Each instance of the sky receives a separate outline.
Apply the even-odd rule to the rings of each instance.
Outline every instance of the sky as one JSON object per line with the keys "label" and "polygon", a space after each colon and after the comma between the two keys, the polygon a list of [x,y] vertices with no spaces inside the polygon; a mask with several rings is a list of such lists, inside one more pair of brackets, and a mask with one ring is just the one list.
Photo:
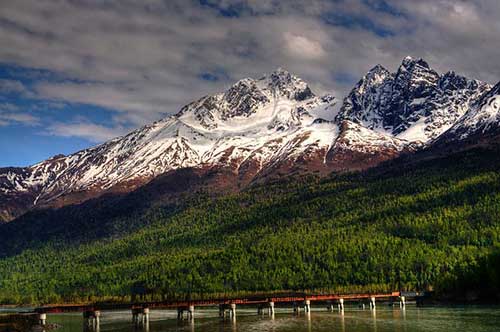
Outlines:
{"label": "sky", "polygon": [[4,0],[0,5],[0,167],[30,165],[57,154],[68,154],[92,146],[179,111],[182,106],[205,95],[225,90],[233,83],[245,77],[259,77],[281,67],[304,79],[316,93],[330,93],[342,98],[363,75],[377,63],[395,71],[406,55],[424,59],[439,72],[453,71],[494,84],[500,79],[500,0],[293,0],[287,1],[265,0],[107,0]]}

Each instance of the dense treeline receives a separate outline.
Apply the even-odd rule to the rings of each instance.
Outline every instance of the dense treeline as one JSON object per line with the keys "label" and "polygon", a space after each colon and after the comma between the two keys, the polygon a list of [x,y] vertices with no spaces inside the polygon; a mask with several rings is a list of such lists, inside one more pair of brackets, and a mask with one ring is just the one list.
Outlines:
{"label": "dense treeline", "polygon": [[474,262],[470,264],[460,264],[456,266],[454,273],[450,274],[447,279],[440,282],[439,286],[442,300],[448,300],[464,302],[490,302],[497,303],[500,298],[500,247],[496,247],[489,255],[481,256]]}
{"label": "dense treeline", "polygon": [[[500,239],[500,155],[498,151],[476,150],[437,160],[423,161],[417,164],[394,163],[368,172],[321,179],[310,177],[287,179],[268,185],[257,186],[237,194],[227,194],[216,198],[201,192],[178,204],[156,202],[146,205],[142,203],[134,210],[133,200],[127,199],[127,213],[94,214],[87,228],[76,233],[70,217],[72,213],[77,227],[81,227],[83,210],[74,208],[65,211],[59,228],[44,239],[25,234],[22,227],[9,226],[9,234],[3,234],[5,245],[0,262],[0,301],[4,303],[39,303],[69,301],[130,300],[132,295],[152,299],[211,296],[278,291],[352,291],[456,289],[473,280],[474,273],[487,274],[492,286],[499,281],[500,275],[489,268]],[[57,222],[58,211],[38,215],[37,226]],[[78,234],[85,234],[85,241],[78,239]]]}

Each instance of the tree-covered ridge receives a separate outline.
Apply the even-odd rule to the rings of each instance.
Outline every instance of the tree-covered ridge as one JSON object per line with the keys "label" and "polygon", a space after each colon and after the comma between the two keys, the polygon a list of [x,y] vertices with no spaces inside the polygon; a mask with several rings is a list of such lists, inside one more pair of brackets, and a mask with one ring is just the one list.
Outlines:
{"label": "tree-covered ridge", "polygon": [[[500,157],[497,150],[475,150],[440,159],[428,160],[413,164],[398,162],[366,172],[321,179],[313,177],[289,178],[272,184],[257,186],[243,192],[215,197],[200,192],[179,205],[156,202],[145,207],[143,203],[125,215],[95,216],[85,234],[96,234],[92,240],[72,242],[66,234],[74,234],[66,214],[57,234],[52,234],[49,241],[26,241],[23,234],[12,234],[12,243],[17,243],[16,251],[4,252],[5,257],[0,260],[0,302],[52,302],[106,299],[128,300],[131,293],[147,294],[148,298],[169,298],[183,296],[199,296],[288,290],[295,291],[418,290],[453,287],[460,283],[457,279],[472,274],[500,242]],[[113,237],[96,236],[99,223],[108,228],[116,227],[120,232],[105,231]],[[49,213],[51,219],[58,213]]]}

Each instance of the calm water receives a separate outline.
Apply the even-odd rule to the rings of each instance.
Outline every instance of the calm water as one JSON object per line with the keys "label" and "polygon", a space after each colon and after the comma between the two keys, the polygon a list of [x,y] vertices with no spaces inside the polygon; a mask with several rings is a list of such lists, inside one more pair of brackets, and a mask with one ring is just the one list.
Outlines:
{"label": "calm water", "polygon": [[[500,331],[500,307],[435,307],[417,308],[409,305],[403,312],[398,308],[378,306],[375,312],[347,307],[343,315],[336,311],[332,313],[320,308],[313,308],[312,313],[308,314],[303,313],[299,316],[294,316],[290,309],[283,309],[277,308],[274,318],[267,316],[258,316],[255,309],[238,308],[236,320],[220,320],[217,309],[198,309],[195,313],[195,318],[193,322],[177,322],[175,311],[151,310],[149,328],[149,332],[160,331],[199,331],[208,332],[237,331],[241,332],[258,331],[290,332],[333,331],[358,332],[375,331],[379,332],[396,331],[412,332],[417,331],[472,331],[477,332]],[[101,317],[100,332],[111,331],[121,331],[125,332],[147,330],[143,328],[136,329],[131,321],[131,313],[124,312],[103,312]],[[65,332],[83,331],[83,320],[81,314],[56,314],[48,316],[48,322],[63,325],[56,331]]]}

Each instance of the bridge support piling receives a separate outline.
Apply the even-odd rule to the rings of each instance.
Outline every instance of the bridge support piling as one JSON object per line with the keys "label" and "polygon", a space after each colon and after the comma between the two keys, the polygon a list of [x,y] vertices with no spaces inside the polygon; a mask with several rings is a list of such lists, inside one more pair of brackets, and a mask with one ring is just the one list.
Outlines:
{"label": "bridge support piling", "polygon": [[310,313],[311,309],[310,302],[310,300],[305,300],[304,303],[304,310],[306,313]]}
{"label": "bridge support piling", "polygon": [[194,312],[195,308],[194,305],[190,305],[188,309],[189,319],[189,320],[193,320],[194,318]]}
{"label": "bridge support piling", "polygon": [[300,314],[301,307],[297,302],[293,302],[293,312],[296,314]]}
{"label": "bridge support piling", "polygon": [[[183,319],[190,320],[190,321],[194,319],[194,305],[191,305],[187,307],[180,307],[177,309],[178,313],[177,318],[178,316],[178,320],[185,320]],[[186,315],[186,316],[184,315],[185,313]]]}
{"label": "bridge support piling", "polygon": [[229,310],[230,317],[234,319],[236,316],[236,305],[235,303],[231,303],[230,306],[230,312]]}
{"label": "bridge support piling", "polygon": [[235,319],[236,315],[236,304],[234,303],[232,303],[228,305],[226,304],[220,304],[219,307],[219,317],[224,318],[227,316],[228,316],[231,318]]}
{"label": "bridge support piling", "polygon": [[339,311],[343,311],[344,309],[344,300],[345,299],[341,298],[340,297],[338,305],[338,309]]}
{"label": "bridge support piling", "polygon": [[100,311],[96,310],[88,310],[83,312],[84,324],[87,329],[92,329],[90,330],[98,331],[100,326]]}
{"label": "bridge support piling", "polygon": [[141,308],[133,308],[132,311],[132,321],[137,327],[137,325],[141,325],[148,326],[149,324],[149,315],[150,311],[148,307],[145,307]]}
{"label": "bridge support piling", "polygon": [[272,301],[268,303],[268,312],[269,316],[273,316],[275,313],[274,301],[273,303]]}
{"label": "bridge support piling", "polygon": [[370,309],[374,310],[376,308],[375,297],[372,296],[370,299]]}
{"label": "bridge support piling", "polygon": [[142,310],[143,322],[144,324],[148,324],[149,322],[149,308],[143,308]]}
{"label": "bridge support piling", "polygon": [[405,308],[405,296],[400,296],[399,299],[399,304],[400,308]]}
{"label": "bridge support piling", "polygon": [[38,315],[38,320],[39,324],[43,326],[46,325],[46,321],[47,315],[45,313],[41,313],[39,314]]}
{"label": "bridge support piling", "polygon": [[219,317],[224,318],[225,316],[225,306],[224,304],[220,304],[219,307]]}
{"label": "bridge support piling", "polygon": [[332,302],[328,302],[327,307],[327,311],[332,312],[334,311],[334,306]]}

